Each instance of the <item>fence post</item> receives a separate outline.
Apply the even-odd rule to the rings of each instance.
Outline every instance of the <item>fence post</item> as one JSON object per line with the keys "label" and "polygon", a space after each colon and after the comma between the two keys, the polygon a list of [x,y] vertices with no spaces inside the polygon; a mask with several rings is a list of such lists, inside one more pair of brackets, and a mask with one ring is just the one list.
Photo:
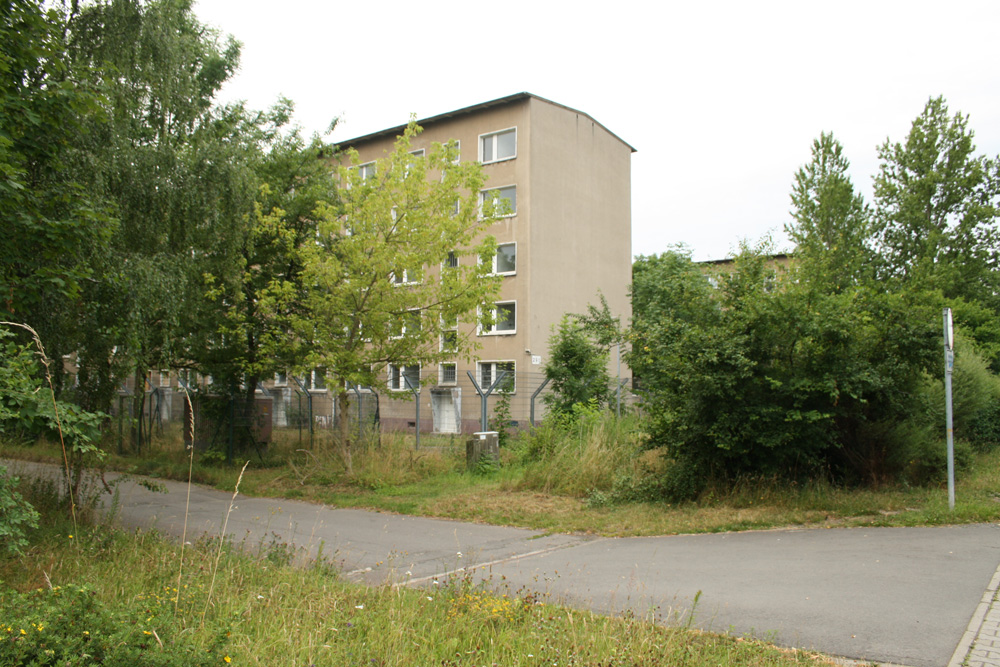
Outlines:
{"label": "fence post", "polygon": [[360,388],[349,381],[347,381],[347,387],[355,393],[358,413],[357,419],[358,423],[358,437],[359,443],[363,438],[363,398],[360,391]]}
{"label": "fence post", "polygon": [[[308,389],[305,386],[296,376],[292,375],[292,378],[306,396],[307,398],[307,402],[309,426],[310,443],[309,447],[311,451],[314,447],[314,434],[312,396]],[[300,410],[300,420],[301,418],[301,408]],[[301,431],[301,424],[300,426],[300,433]]]}
{"label": "fence post", "polygon": [[532,393],[530,401],[529,420],[530,428],[534,428],[535,424],[535,402],[537,397],[547,385],[550,379],[547,376],[540,386]]}
{"label": "fence post", "polygon": [[420,389],[419,380],[416,388],[414,388],[408,377],[403,372],[402,377],[406,386],[413,394],[416,405],[415,416],[416,444],[414,449],[419,450],[420,444]]}
{"label": "fence post", "polygon": [[509,371],[503,370],[498,373],[497,378],[488,389],[484,392],[471,372],[467,370],[467,374],[477,392],[481,398],[481,430],[484,432],[488,430],[488,414],[487,400],[494,390],[502,381],[506,376]]}

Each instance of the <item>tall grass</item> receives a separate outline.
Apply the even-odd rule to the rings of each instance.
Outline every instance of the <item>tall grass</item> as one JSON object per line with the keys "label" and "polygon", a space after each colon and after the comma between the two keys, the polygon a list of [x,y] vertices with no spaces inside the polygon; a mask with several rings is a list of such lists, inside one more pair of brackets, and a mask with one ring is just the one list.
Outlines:
{"label": "tall grass", "polygon": [[640,475],[644,471],[641,442],[643,437],[638,419],[631,416],[619,418],[608,412],[582,414],[572,420],[550,420],[534,431],[523,434],[519,452],[524,468],[518,488],[572,496],[585,496],[595,491],[611,491],[616,481],[624,476]]}
{"label": "tall grass", "polygon": [[[295,568],[281,564],[284,560],[233,548],[227,543],[220,556],[213,540],[200,540],[184,552],[184,574],[179,586],[175,577],[181,549],[151,532],[128,533],[103,527],[83,527],[69,542],[69,522],[56,516],[35,535],[24,560],[0,559],[0,615],[15,634],[21,627],[42,655],[42,643],[80,642],[85,632],[115,632],[111,624],[119,624],[121,641],[143,642],[144,664],[183,665],[190,655],[208,655],[207,664],[260,665],[655,665],[682,664],[694,667],[717,665],[774,666],[831,664],[800,652],[783,650],[758,642],[659,626],[633,615],[617,618],[563,608],[527,591],[504,590],[500,582],[478,587],[467,580],[444,581],[425,590],[361,586],[342,581],[328,564],[321,563]],[[84,582],[97,607],[110,613],[82,615],[76,626],[58,625],[58,618],[32,617],[14,592],[48,587],[50,596]],[[67,637],[44,633],[57,626]]]}

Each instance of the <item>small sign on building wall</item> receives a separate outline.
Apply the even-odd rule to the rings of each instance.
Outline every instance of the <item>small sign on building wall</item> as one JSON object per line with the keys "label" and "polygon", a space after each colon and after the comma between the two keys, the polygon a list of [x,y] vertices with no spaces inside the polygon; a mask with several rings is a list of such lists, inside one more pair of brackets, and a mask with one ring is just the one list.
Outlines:
{"label": "small sign on building wall", "polygon": [[531,359],[532,365],[536,365],[536,366],[541,364],[541,356],[539,355],[532,355]]}

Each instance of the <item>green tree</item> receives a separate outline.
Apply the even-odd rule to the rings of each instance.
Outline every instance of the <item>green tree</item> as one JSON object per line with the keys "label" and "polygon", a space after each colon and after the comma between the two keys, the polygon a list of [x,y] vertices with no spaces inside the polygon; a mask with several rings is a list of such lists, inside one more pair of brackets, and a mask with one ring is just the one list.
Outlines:
{"label": "green tree", "polygon": [[1000,231],[997,226],[1000,200],[1000,167],[997,160],[975,155],[974,134],[968,126],[968,117],[958,113],[950,117],[944,98],[929,99],[920,116],[915,119],[904,143],[885,142],[879,149],[880,169],[874,181],[875,219],[879,248],[885,259],[885,277],[917,283],[926,288],[939,289],[946,298],[962,297],[968,300],[995,303],[998,297],[997,270],[1000,266]]}
{"label": "green tree", "polygon": [[[0,125],[0,217],[5,227],[0,239],[0,319],[31,324],[56,356],[74,349],[83,337],[76,321],[86,285],[97,276],[95,257],[105,251],[115,225],[105,202],[96,189],[93,174],[83,167],[83,149],[89,128],[107,121],[101,106],[102,99],[91,82],[89,70],[73,66],[68,57],[65,35],[66,17],[54,8],[46,10],[37,2],[14,0],[0,5]],[[55,369],[58,384],[61,369]]]}
{"label": "green tree", "polygon": [[829,290],[838,293],[853,285],[869,281],[873,276],[874,254],[871,247],[873,233],[870,213],[860,194],[855,192],[848,173],[849,165],[841,145],[831,134],[823,133],[812,145],[812,161],[804,166],[796,173],[791,197],[793,222],[786,224],[785,231],[796,244],[796,261],[804,276],[824,282]]}
{"label": "green tree", "polygon": [[968,116],[958,113],[951,117],[943,97],[930,99],[903,143],[885,142],[879,149],[881,165],[875,180],[875,229],[882,258],[882,274],[890,287],[924,292],[924,301],[954,308],[956,324],[972,335],[996,372],[1000,367],[1000,208],[1000,159],[975,155],[974,134],[968,125]]}
{"label": "green tree", "polygon": [[[307,144],[296,127],[286,128],[292,113],[291,103],[283,100],[266,114],[243,112],[242,129],[232,134],[248,144],[247,161],[259,186],[253,208],[227,229],[233,237],[219,241],[217,261],[202,276],[206,292],[193,316],[183,356],[235,393],[242,386],[241,415],[243,424],[252,424],[256,386],[277,371],[301,366],[303,347],[293,344],[291,316],[304,312],[301,247],[315,241],[317,225],[316,210],[320,203],[335,203],[337,194],[327,158],[333,151],[316,136]],[[249,444],[250,428],[239,432],[240,445]]]}
{"label": "green tree", "polygon": [[[487,318],[500,283],[490,272],[490,258],[495,251],[495,240],[483,235],[495,211],[480,211],[479,193],[485,178],[478,163],[457,163],[457,146],[435,144],[425,157],[409,153],[411,138],[420,130],[412,121],[389,155],[376,161],[373,176],[359,171],[356,151],[348,154],[351,165],[339,167],[340,203],[320,206],[318,237],[302,247],[307,313],[295,318],[298,340],[309,349],[303,369],[324,368],[330,390],[337,397],[341,450],[348,472],[352,472],[348,419],[350,395],[346,383],[371,387],[389,364],[410,365],[432,363],[463,354],[469,356],[474,346],[474,328],[466,329],[442,350],[440,334],[460,320],[468,324]],[[452,253],[462,259],[453,268],[447,261]]]}
{"label": "green tree", "polygon": [[213,109],[213,98],[237,65],[240,47],[231,39],[225,42],[195,19],[189,0],[111,0],[89,3],[68,21],[71,59],[77,67],[89,69],[104,97],[107,122],[90,124],[87,149],[99,191],[113,204],[119,225],[104,263],[107,273],[90,288],[87,328],[95,333],[80,348],[81,382],[97,408],[110,398],[122,367],[133,370],[136,389],[135,414],[141,414],[147,370],[165,367],[178,358],[179,340],[204,323],[191,321],[189,305],[202,297],[202,275],[230,256],[233,229],[252,209],[257,186],[250,165],[253,146],[240,139],[241,115],[229,109]]}
{"label": "green tree", "polygon": [[545,402],[554,413],[570,414],[575,404],[595,402],[599,405],[607,404],[611,396],[610,386],[614,381],[607,373],[608,351],[594,340],[583,322],[578,317],[567,315],[562,320],[549,339],[549,356],[543,369],[552,386],[552,391],[543,398]]}

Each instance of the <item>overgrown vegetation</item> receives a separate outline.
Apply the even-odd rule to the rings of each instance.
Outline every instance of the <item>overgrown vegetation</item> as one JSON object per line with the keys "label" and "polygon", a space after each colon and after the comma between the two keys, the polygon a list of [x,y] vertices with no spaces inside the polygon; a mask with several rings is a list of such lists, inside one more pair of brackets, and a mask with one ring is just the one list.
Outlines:
{"label": "overgrown vegetation", "polygon": [[969,463],[969,445],[986,449],[998,401],[996,335],[1000,314],[997,280],[1000,259],[998,160],[976,155],[966,116],[949,116],[944,100],[931,98],[904,143],[882,145],[873,209],[854,191],[841,145],[827,133],[814,143],[812,161],[796,173],[788,234],[799,246],[789,265],[778,266],[771,260],[769,244],[747,247],[722,273],[694,265],[682,251],[638,259],[634,268],[632,348],[627,359],[641,382],[651,446],[675,462],[665,472],[662,488],[668,499],[694,498],[712,484],[757,477],[878,487],[887,483],[922,484],[938,481],[944,468],[941,311],[946,305],[954,309],[964,358],[955,370],[956,432],[967,441],[958,449],[958,465]]}

